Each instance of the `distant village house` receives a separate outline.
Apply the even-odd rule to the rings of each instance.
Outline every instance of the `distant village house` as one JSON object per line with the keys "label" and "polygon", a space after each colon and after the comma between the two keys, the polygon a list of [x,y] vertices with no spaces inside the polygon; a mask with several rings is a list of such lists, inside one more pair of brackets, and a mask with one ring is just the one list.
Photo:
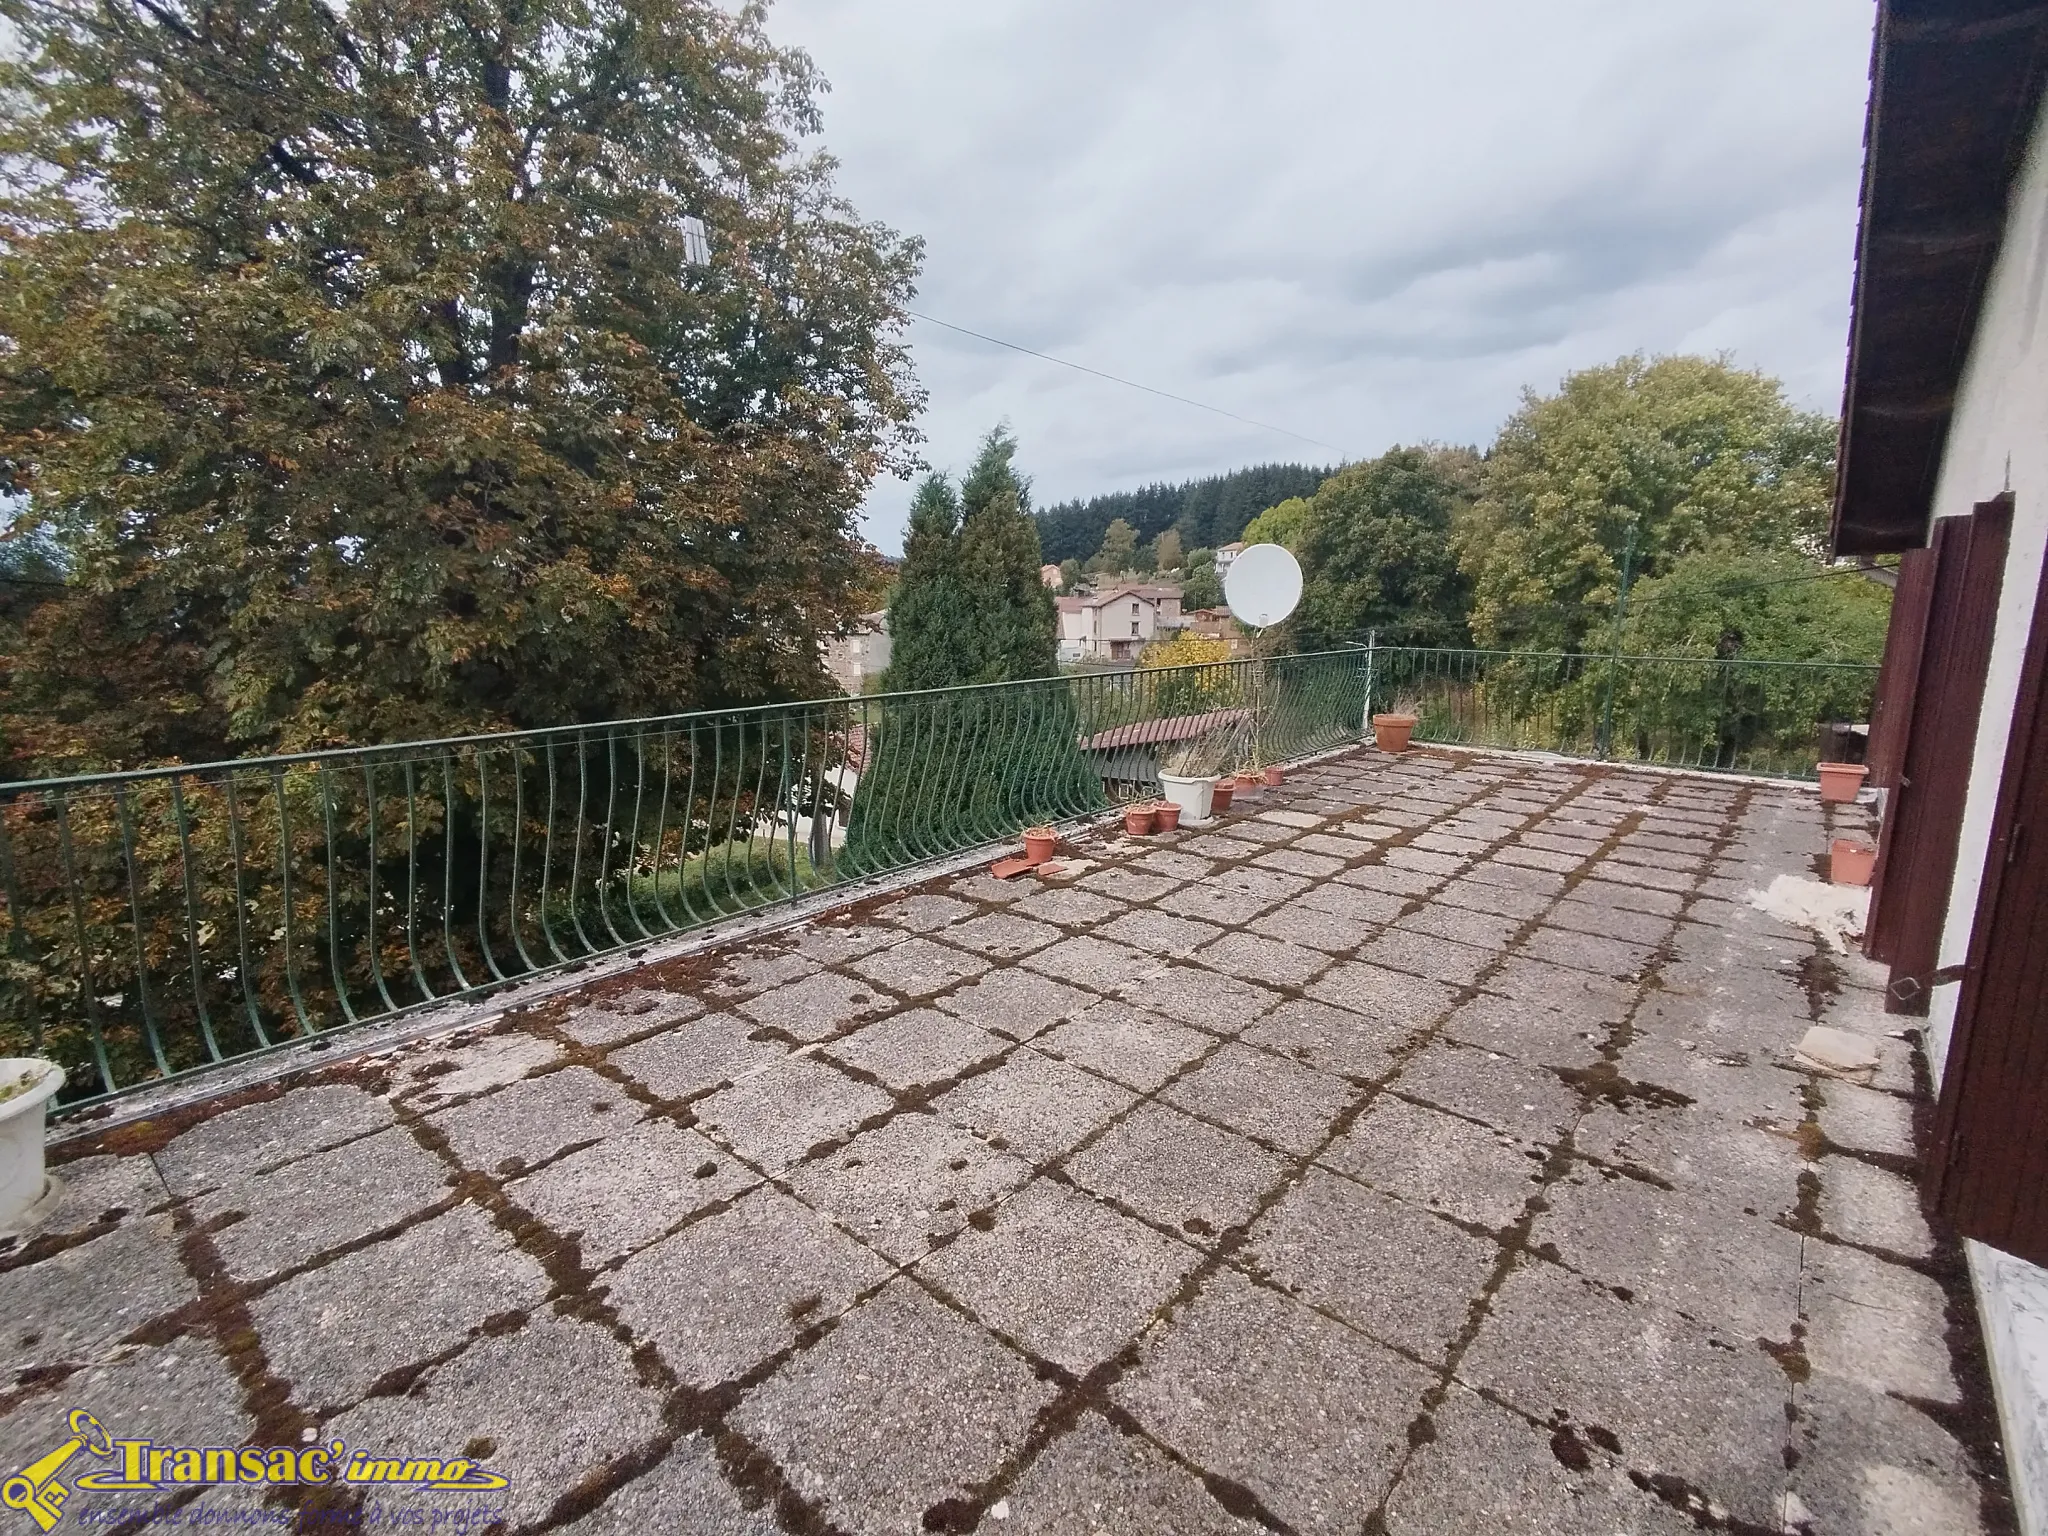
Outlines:
{"label": "distant village house", "polygon": [[1170,585],[1128,585],[1111,588],[1098,593],[1058,598],[1060,662],[1068,664],[1084,661],[1131,661],[1160,631],[1177,632],[1182,626],[1181,604],[1182,588]]}

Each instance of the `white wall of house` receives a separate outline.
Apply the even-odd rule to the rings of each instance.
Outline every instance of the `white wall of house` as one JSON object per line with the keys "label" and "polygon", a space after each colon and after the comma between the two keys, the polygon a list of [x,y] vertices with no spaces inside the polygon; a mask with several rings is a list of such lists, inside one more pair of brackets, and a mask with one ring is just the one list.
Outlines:
{"label": "white wall of house", "polygon": [[[1958,395],[1933,504],[1937,516],[1966,516],[1976,504],[2009,489],[2014,495],[2013,527],[1939,963],[1945,966],[1964,962],[1973,925],[2028,633],[2048,543],[2048,109],[2043,109],[2014,189],[2005,232]],[[2023,1527],[2032,1536],[2048,1536],[2048,1272],[1972,1242],[1969,1247]],[[1960,988],[1953,984],[1937,987],[1930,1006],[1928,1054],[1938,1081],[1944,1065]]]}
{"label": "white wall of house", "polygon": [[1178,589],[1151,589],[1141,592],[1124,589],[1094,597],[1062,600],[1059,609],[1060,660],[1069,662],[1085,659],[1131,659],[1162,630],[1174,631],[1182,624]]}

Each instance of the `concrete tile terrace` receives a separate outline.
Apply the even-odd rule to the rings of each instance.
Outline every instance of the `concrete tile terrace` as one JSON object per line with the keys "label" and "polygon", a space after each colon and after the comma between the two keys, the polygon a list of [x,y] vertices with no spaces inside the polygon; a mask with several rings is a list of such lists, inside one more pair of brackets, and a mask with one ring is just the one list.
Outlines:
{"label": "concrete tile terrace", "polygon": [[[564,1003],[64,1144],[57,1216],[0,1254],[0,1474],[58,1445],[68,1409],[87,1406],[115,1435],[194,1445],[326,1443],[478,1460],[510,1481],[500,1493],[260,1494],[259,1489],[73,1495],[70,1516],[106,1525],[389,1523],[410,1511],[520,1532],[1235,1533],[1999,1532],[2011,1518],[1957,1249],[1922,1222],[1911,1186],[1921,1073],[1865,966],[1745,903],[1777,873],[1811,874],[1833,830],[1869,831],[1863,810],[1825,814],[1812,790],[1485,756],[1358,752],[1311,767],[1210,829],[1082,847],[1094,863],[1069,884],[950,876],[768,938],[643,970]],[[1816,1019],[1875,1037],[1884,1064],[1867,1085],[1799,1071],[1791,1047]]]}

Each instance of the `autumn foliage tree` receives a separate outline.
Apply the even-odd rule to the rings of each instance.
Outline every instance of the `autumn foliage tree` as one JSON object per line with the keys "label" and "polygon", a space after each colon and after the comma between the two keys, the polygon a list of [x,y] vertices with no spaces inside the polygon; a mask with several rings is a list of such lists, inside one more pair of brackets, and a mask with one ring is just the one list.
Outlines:
{"label": "autumn foliage tree", "polygon": [[858,610],[864,568],[852,514],[874,476],[908,467],[917,394],[898,335],[920,247],[860,217],[833,192],[831,160],[805,146],[821,85],[805,56],[770,44],[760,6],[654,0],[0,0],[12,44],[0,87],[0,475],[27,503],[9,533],[55,549],[64,579],[19,620],[0,705],[10,769],[35,772],[576,721],[805,694],[820,688],[817,639]]}

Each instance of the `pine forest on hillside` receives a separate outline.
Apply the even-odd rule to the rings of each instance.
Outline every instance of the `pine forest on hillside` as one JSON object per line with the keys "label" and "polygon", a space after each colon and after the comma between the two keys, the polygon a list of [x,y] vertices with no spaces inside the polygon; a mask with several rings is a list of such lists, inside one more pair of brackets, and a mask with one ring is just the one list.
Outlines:
{"label": "pine forest on hillside", "polygon": [[1113,520],[1123,519],[1141,540],[1150,540],[1170,529],[1177,531],[1184,548],[1213,548],[1236,540],[1249,520],[1284,499],[1311,495],[1332,471],[1298,464],[1268,464],[1173,485],[1160,484],[1061,503],[1038,514],[1037,519],[1045,558],[1053,563],[1089,559],[1097,552]]}

